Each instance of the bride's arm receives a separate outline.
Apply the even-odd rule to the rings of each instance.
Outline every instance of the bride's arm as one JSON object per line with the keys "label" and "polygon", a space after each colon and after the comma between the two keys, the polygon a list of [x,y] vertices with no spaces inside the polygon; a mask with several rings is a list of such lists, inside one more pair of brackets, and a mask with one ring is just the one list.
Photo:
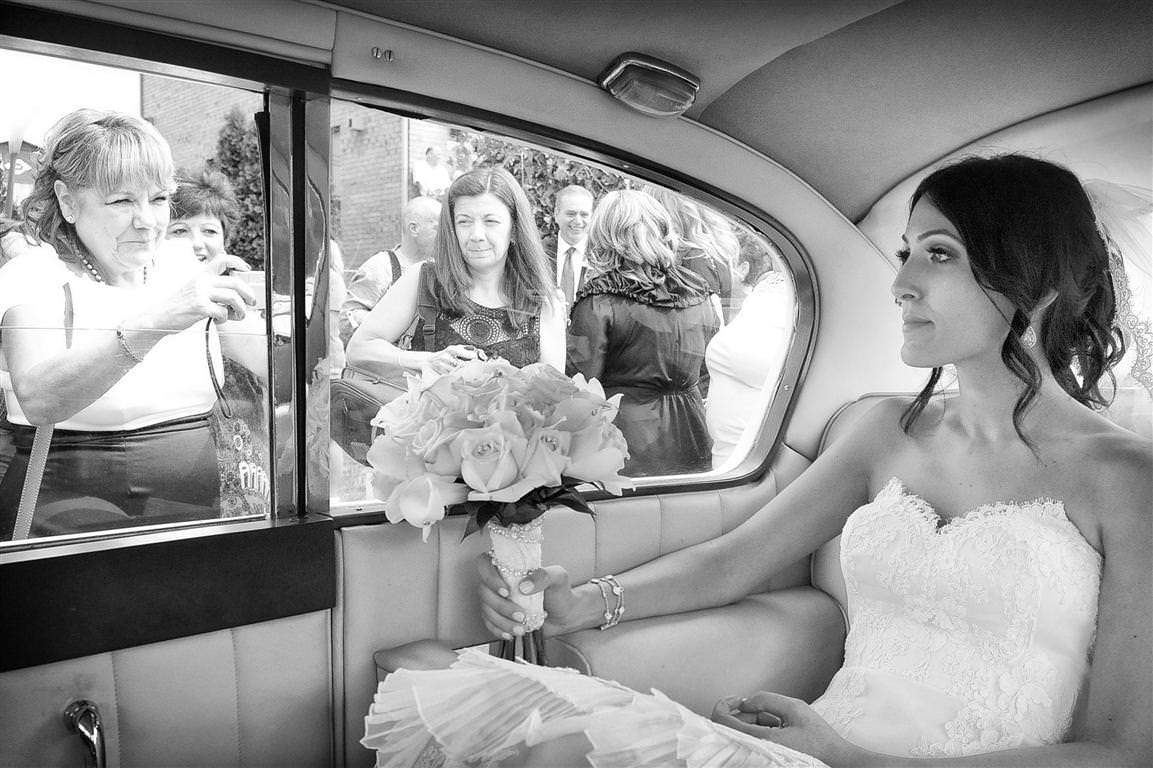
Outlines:
{"label": "bride's arm", "polygon": [[[863,416],[853,430],[821,455],[804,473],[739,527],[721,537],[662,556],[617,576],[626,596],[626,620],[688,611],[731,603],[762,587],[770,577],[839,534],[848,515],[868,499],[873,461],[894,440],[905,440],[896,423],[904,404],[896,400],[883,402]],[[570,589],[567,574],[557,566],[529,575],[529,592],[544,590],[549,633],[562,633],[604,624],[604,604],[597,586],[589,583]],[[520,633],[515,604],[503,598],[500,578],[482,559],[482,613],[488,628],[500,637]]]}

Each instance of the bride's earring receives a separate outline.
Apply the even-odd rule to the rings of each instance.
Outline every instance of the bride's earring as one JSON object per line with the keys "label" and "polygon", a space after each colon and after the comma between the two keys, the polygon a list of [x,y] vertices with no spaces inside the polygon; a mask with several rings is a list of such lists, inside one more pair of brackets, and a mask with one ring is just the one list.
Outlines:
{"label": "bride's earring", "polygon": [[1032,325],[1029,325],[1020,338],[1021,342],[1026,349],[1031,349],[1037,345],[1037,335]]}

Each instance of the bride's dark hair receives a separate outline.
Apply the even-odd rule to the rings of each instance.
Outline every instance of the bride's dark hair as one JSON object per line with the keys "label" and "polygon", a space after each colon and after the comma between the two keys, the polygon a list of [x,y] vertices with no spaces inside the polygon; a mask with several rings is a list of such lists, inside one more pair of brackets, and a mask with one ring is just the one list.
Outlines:
{"label": "bride's dark hair", "polygon": [[[1111,367],[1121,359],[1126,346],[1115,321],[1115,296],[1106,243],[1097,230],[1093,209],[1079,179],[1071,171],[1049,162],[1017,154],[969,158],[938,169],[921,182],[911,198],[910,209],[925,197],[953,224],[964,243],[976,281],[986,291],[999,293],[1012,303],[1012,315],[1006,317],[1011,329],[1000,352],[1006,367],[1026,385],[1013,410],[1014,427],[1022,440],[1029,444],[1020,427],[1022,417],[1039,392],[1042,374],[1021,341],[1034,310],[1051,289],[1056,295],[1035,330],[1049,368],[1062,388],[1085,406],[1107,406],[1113,398],[1102,394],[1099,383],[1106,374],[1115,386]],[[907,433],[925,408],[941,376],[941,368],[934,368],[928,382],[903,414],[901,424]]]}

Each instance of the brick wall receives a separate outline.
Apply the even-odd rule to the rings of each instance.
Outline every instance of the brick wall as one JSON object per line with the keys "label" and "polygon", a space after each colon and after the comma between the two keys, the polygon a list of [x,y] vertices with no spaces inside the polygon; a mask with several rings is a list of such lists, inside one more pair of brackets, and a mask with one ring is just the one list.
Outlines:
{"label": "brick wall", "polygon": [[[353,271],[371,255],[400,241],[400,213],[410,194],[409,180],[413,163],[423,159],[427,146],[438,146],[444,159],[451,157],[449,128],[430,121],[414,121],[344,100],[333,99],[331,117],[330,173],[331,193],[330,231],[342,248],[346,272]],[[218,136],[228,111],[237,106],[247,115],[262,109],[263,95],[233,88],[166,77],[142,75],[142,112],[170,142],[177,167],[198,168],[215,155]]]}
{"label": "brick wall", "polygon": [[263,109],[263,95],[228,87],[145,74],[141,78],[141,112],[143,117],[153,123],[170,144],[177,168],[197,169],[202,167],[207,159],[215,156],[218,136],[228,113],[235,106],[248,116]]}
{"label": "brick wall", "polygon": [[393,246],[400,240],[400,211],[407,199],[406,191],[408,174],[403,162],[405,119],[389,113],[340,100],[332,100],[331,160],[332,235],[341,245],[347,271],[352,271],[376,251]]}

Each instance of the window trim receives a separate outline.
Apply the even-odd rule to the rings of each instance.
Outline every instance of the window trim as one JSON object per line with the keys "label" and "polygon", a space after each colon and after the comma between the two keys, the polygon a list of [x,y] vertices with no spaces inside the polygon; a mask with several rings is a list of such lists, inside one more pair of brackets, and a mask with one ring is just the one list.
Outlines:
{"label": "window trim", "polygon": [[[336,563],[332,520],[323,515],[138,534],[8,552],[0,554],[0,627],[0,672],[28,667],[332,608],[336,605]],[[172,589],[178,582],[182,587],[178,594]]]}
{"label": "window trim", "polygon": [[305,65],[298,62],[110,22],[25,6],[16,6],[0,1],[0,44],[21,51],[72,58],[77,49],[86,53],[84,62],[119,67],[129,67],[151,74],[191,78],[214,84],[260,90],[272,85],[327,94],[330,75],[327,67]]}

